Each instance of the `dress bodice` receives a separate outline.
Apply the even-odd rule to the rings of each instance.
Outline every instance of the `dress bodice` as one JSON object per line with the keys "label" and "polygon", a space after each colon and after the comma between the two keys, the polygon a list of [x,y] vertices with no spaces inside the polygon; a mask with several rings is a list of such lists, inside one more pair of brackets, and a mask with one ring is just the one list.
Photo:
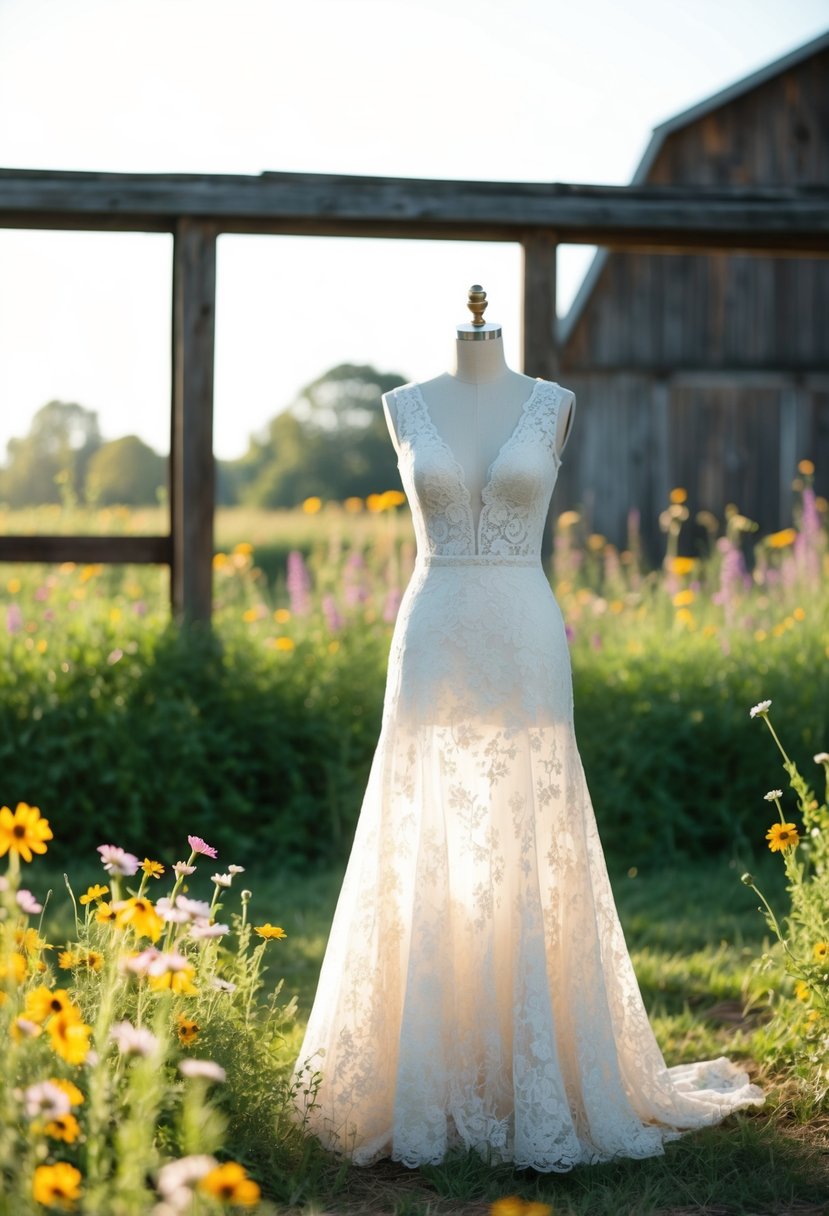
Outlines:
{"label": "dress bodice", "polygon": [[554,382],[537,380],[521,411],[518,422],[489,467],[481,496],[481,507],[476,529],[471,499],[459,461],[435,427],[420,388],[413,382],[393,390],[398,466],[411,509],[419,556],[439,555],[458,556],[485,561],[505,557],[538,559],[547,512],[561,462],[556,443],[559,406],[573,393]]}

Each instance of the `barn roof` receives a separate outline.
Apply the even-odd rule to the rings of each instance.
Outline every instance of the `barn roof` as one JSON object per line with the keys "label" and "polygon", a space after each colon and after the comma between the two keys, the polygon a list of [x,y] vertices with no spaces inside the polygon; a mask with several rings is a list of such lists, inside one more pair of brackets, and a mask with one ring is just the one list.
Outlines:
{"label": "barn roof", "polygon": [[[644,183],[668,135],[694,122],[829,47],[829,30],[679,113],[653,128],[650,140],[631,180],[631,186]],[[595,254],[568,312],[558,322],[558,338],[562,346],[567,342],[597,283],[611,250],[599,249]]]}

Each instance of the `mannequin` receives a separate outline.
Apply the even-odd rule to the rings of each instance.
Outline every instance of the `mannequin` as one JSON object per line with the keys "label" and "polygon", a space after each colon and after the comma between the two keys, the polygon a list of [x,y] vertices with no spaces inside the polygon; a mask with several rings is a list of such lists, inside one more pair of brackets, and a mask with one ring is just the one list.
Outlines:
{"label": "mannequin", "polygon": [[[482,314],[486,306],[485,294],[479,285],[469,289],[469,306],[475,316],[473,323],[457,325],[454,368],[418,385],[433,423],[461,467],[472,504],[475,527],[481,510],[481,496],[492,463],[516,428],[524,406],[536,382],[532,377],[513,371],[505,361],[501,325],[483,322]],[[560,407],[557,436],[557,450],[560,457],[569,435],[575,411],[575,394]],[[393,398],[385,394],[382,399],[387,423],[397,449],[397,422]]]}

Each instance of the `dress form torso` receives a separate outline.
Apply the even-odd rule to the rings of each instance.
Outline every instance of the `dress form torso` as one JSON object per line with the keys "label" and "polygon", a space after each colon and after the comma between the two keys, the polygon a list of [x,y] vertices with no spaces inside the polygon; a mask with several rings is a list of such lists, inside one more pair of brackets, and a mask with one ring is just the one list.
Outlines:
{"label": "dress form torso", "polygon": [[[418,386],[434,426],[460,466],[470,496],[475,528],[482,508],[482,495],[492,465],[516,429],[537,381],[508,367],[504,358],[503,341],[501,336],[482,341],[456,340],[456,361],[454,369],[423,382]],[[575,407],[575,397],[571,392],[558,413],[557,450],[560,455],[569,434]],[[387,422],[396,449],[398,432],[393,398],[387,394],[382,400]]]}

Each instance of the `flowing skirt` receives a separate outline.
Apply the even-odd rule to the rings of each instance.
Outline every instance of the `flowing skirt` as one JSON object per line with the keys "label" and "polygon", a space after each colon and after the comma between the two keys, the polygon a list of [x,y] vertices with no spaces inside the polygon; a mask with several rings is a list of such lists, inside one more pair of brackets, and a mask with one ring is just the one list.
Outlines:
{"label": "flowing skirt", "polygon": [[[563,1172],[580,1163],[652,1156],[683,1131],[715,1123],[735,1109],[764,1102],[762,1091],[725,1057],[667,1069],[648,1021],[612,895],[575,734],[568,645],[558,604],[537,560],[420,557],[400,607],[391,647],[382,727],[296,1073],[299,1115],[326,1146],[366,1165],[386,1155],[411,1166],[439,1162],[451,1147],[474,1148],[490,1161]],[[316,1073],[314,1103],[303,1107],[303,1095]]]}

